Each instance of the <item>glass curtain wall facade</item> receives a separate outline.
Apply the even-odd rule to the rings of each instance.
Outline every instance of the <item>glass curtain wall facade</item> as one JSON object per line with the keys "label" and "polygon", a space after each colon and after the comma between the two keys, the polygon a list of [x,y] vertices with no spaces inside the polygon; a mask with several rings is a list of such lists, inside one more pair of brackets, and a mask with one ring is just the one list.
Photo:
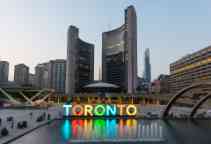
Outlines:
{"label": "glass curtain wall facade", "polygon": [[102,35],[102,79],[106,82],[115,84],[119,86],[121,90],[129,94],[132,94],[136,92],[137,84],[137,21],[135,9],[133,6],[129,6],[125,11],[125,23],[120,27],[116,29],[106,32],[105,31]]}

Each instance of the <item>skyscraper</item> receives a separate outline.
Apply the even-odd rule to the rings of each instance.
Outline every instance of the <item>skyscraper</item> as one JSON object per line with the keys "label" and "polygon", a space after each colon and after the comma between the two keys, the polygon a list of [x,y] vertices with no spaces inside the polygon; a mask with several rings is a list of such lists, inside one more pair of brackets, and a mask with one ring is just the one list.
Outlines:
{"label": "skyscraper", "polygon": [[15,83],[22,86],[24,85],[28,85],[29,83],[29,67],[24,64],[17,64],[19,65],[15,65],[14,78]]}
{"label": "skyscraper", "polygon": [[57,59],[55,60],[51,60],[49,63],[49,88],[50,88],[54,89],[56,93],[63,94],[65,93],[65,86],[66,70],[66,60],[61,59]]}
{"label": "skyscraper", "polygon": [[72,96],[75,92],[79,92],[83,86],[87,85],[88,84],[92,81],[94,80],[94,45],[86,42],[80,39],[79,36],[79,30],[78,28],[74,26],[70,26],[68,30],[67,50],[67,64],[66,69],[67,67],[66,74],[66,94],[69,94],[67,95]]}
{"label": "skyscraper", "polygon": [[9,63],[6,61],[0,61],[0,83],[4,83],[8,82],[9,67]]}
{"label": "skyscraper", "polygon": [[145,51],[144,56],[144,78],[147,83],[150,83],[151,81],[151,71],[150,56],[150,50],[148,47]]}
{"label": "skyscraper", "polygon": [[125,21],[123,25],[113,30],[106,32],[105,31],[102,35],[102,73],[103,81],[111,83],[118,85],[121,89],[129,94],[132,94],[136,92],[137,84],[137,21],[135,9],[133,6],[129,6],[125,11]]}

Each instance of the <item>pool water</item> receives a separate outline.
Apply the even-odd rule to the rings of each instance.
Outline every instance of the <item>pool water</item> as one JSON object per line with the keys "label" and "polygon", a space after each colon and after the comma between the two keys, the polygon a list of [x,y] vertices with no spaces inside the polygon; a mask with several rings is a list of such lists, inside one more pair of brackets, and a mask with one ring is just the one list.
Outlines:
{"label": "pool water", "polygon": [[154,120],[132,119],[103,119],[72,119],[56,120],[50,124],[36,130],[13,142],[15,144],[38,144],[55,144],[82,143],[123,143],[155,143],[178,144],[211,144],[211,120],[188,121],[180,120],[162,121],[164,120]]}

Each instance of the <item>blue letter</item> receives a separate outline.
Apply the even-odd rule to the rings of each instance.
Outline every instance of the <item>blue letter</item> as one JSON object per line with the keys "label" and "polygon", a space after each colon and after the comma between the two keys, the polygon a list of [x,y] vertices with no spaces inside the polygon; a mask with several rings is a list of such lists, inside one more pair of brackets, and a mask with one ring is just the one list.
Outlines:
{"label": "blue letter", "polygon": [[110,116],[110,114],[114,116],[115,116],[117,112],[116,105],[113,105],[113,107],[110,105],[106,105],[106,115],[109,116]]}

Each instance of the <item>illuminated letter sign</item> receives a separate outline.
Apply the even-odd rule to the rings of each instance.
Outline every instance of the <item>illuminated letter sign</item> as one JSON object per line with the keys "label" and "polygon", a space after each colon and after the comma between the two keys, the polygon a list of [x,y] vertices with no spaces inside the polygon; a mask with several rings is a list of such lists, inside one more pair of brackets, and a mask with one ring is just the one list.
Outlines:
{"label": "illuminated letter sign", "polygon": [[106,105],[106,116],[111,116],[109,115],[115,116],[117,113],[116,105],[110,106],[112,105]]}
{"label": "illuminated letter sign", "polygon": [[82,116],[83,114],[83,107],[82,106],[77,104],[78,105],[74,105],[72,109],[72,114],[78,116]]}
{"label": "illuminated letter sign", "polygon": [[69,105],[66,104],[62,107],[64,107],[65,116],[135,116],[137,113],[137,107],[135,105],[129,104],[130,105],[122,104],[117,105],[101,104],[92,105],[88,104],[78,105],[80,104],[72,105],[71,104]]}
{"label": "illuminated letter sign", "polygon": [[97,116],[104,116],[104,115],[106,111],[104,106],[102,105],[97,105],[94,109],[94,114]]}
{"label": "illuminated letter sign", "polygon": [[123,104],[119,105],[116,106],[119,108],[119,115],[122,116],[123,114],[123,108],[126,106]]}
{"label": "illuminated letter sign", "polygon": [[65,110],[65,116],[69,116],[69,112],[70,114],[69,109],[73,106],[71,105],[63,105],[63,106]]}
{"label": "illuminated letter sign", "polygon": [[127,106],[126,111],[129,116],[135,116],[137,112],[137,110],[135,106],[130,104],[130,105]]}
{"label": "illuminated letter sign", "polygon": [[92,105],[85,105],[84,108],[85,108],[84,113],[85,116],[93,116],[92,112],[93,108]]}

